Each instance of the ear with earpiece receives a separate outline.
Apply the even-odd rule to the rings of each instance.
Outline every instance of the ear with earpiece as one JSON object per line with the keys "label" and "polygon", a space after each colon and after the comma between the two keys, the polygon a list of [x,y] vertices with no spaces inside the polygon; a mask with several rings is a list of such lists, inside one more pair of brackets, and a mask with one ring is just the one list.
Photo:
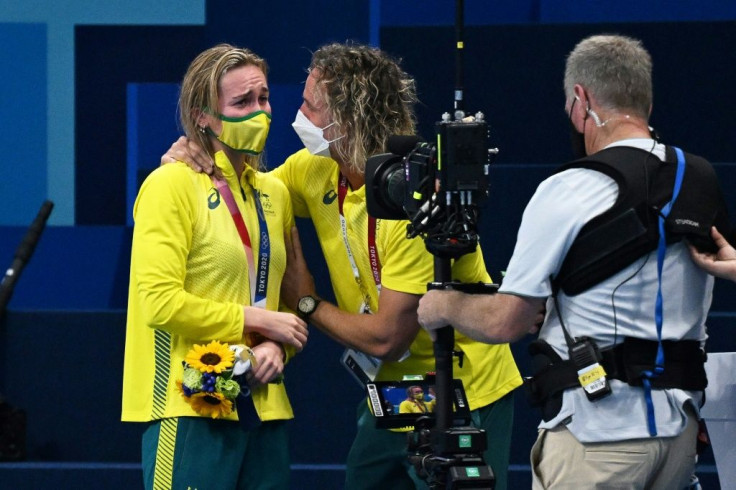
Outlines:
{"label": "ear with earpiece", "polygon": [[660,140],[660,137],[656,130],[651,126],[648,126],[651,138],[657,142],[661,141]]}

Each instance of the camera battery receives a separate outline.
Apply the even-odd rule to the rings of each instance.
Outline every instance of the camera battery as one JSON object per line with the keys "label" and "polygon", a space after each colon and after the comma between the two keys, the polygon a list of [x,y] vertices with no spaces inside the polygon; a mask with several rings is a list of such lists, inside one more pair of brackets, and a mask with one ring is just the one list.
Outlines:
{"label": "camera battery", "polygon": [[482,453],[487,447],[487,442],[484,430],[471,427],[452,427],[443,431],[439,430],[432,432],[432,442],[438,454],[461,454]]}
{"label": "camera battery", "polygon": [[611,394],[611,389],[606,374],[605,370],[600,363],[601,357],[598,348],[592,340],[586,337],[577,339],[569,349],[570,358],[573,362],[577,371],[578,379],[586,394],[587,398],[591,401],[595,401]]}

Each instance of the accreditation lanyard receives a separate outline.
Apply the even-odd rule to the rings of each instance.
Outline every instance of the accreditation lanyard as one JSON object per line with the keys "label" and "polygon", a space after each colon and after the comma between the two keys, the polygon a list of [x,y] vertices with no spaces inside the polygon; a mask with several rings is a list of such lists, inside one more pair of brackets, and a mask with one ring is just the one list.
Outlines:
{"label": "accreditation lanyard", "polygon": [[[338,185],[338,204],[342,236],[355,281],[356,281],[364,298],[364,305],[368,307],[370,297],[365,289],[360,277],[360,273],[349,243],[347,229],[347,222],[344,215],[343,206],[348,189],[348,183],[346,178],[341,172]],[[377,251],[376,242],[376,219],[369,215],[368,218],[368,246],[369,260],[374,280],[380,295],[381,285],[381,266]]]}
{"label": "accreditation lanyard", "polygon": [[258,218],[260,238],[257,274],[254,255],[248,230],[230,189],[225,180],[213,177],[213,181],[224,200],[230,212],[244,247],[247,260],[250,283],[251,305],[260,308],[266,308],[266,300],[268,280],[268,273],[270,262],[270,243],[268,229],[262,207],[256,189],[252,188]]}
{"label": "accreditation lanyard", "polygon": [[653,437],[657,435],[656,424],[651,389],[651,380],[663,374],[665,361],[662,340],[663,308],[662,281],[662,273],[666,250],[665,222],[680,192],[685,171],[685,159],[683,151],[679,148],[673,147],[677,156],[677,166],[672,198],[661,210],[658,217],[659,239],[657,251],[657,264],[658,286],[655,308],[655,319],[658,341],[658,348],[654,368],[650,370],[644,370],[641,374],[647,408],[647,418],[649,434]]}

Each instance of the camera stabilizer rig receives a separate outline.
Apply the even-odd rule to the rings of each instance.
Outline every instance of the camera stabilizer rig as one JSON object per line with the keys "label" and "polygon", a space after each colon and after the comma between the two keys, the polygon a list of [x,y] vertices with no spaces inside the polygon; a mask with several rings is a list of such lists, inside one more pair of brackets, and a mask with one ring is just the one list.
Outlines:
{"label": "camera stabilizer rig", "polygon": [[[453,351],[454,341],[454,330],[448,326],[438,330],[434,348],[436,368],[435,383],[437,398],[434,417],[422,416],[416,420],[413,431],[408,434],[408,444],[409,458],[419,476],[427,481],[431,489],[493,489],[495,481],[493,471],[485,462],[482,455],[487,448],[487,441],[485,431],[471,426],[469,415],[464,424],[457,424],[458,398],[458,390],[462,390],[462,383],[458,380],[453,380],[453,356],[463,354]],[[430,289],[453,289],[473,294],[490,294],[496,291],[496,285],[476,284],[466,284],[447,282],[435,282],[429,285]],[[437,274],[438,262],[448,263],[448,260],[435,258],[435,273]]]}
{"label": "camera stabilizer rig", "polygon": [[[488,196],[488,176],[490,163],[499,150],[487,148],[489,132],[484,115],[480,112],[468,117],[462,108],[463,97],[462,82],[462,0],[456,0],[457,68],[454,114],[445,113],[436,125],[436,143],[427,143],[414,136],[397,136],[389,140],[388,153],[372,156],[366,161],[366,198],[369,215],[383,219],[409,219],[407,234],[408,238],[422,237],[429,252],[434,255],[434,282],[429,285],[429,289],[455,289],[474,294],[489,294],[496,291],[496,285],[452,283],[451,261],[476,250],[477,245],[478,207]],[[454,351],[454,329],[449,326],[437,330],[437,339],[434,344],[436,405],[433,414],[420,416],[413,422],[414,430],[408,434],[409,458],[421,478],[425,479],[432,489],[492,489],[495,481],[491,468],[485,464],[481,454],[487,447],[485,431],[465,425],[457,425],[457,398],[453,384],[453,356],[458,355],[462,367],[462,353]]]}

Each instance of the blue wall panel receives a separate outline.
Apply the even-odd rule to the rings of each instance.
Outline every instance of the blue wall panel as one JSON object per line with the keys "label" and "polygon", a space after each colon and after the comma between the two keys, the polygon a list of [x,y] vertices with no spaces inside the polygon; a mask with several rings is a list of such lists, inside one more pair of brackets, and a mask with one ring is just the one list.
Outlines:
{"label": "blue wall panel", "polygon": [[127,140],[126,195],[127,201],[126,222],[129,227],[133,225],[133,207],[140,185],[148,174],[160,164],[160,158],[165,149],[178,138],[181,133],[179,129],[177,106],[179,91],[179,85],[175,83],[151,83],[147,84],[129,83],[127,87]]}
{"label": "blue wall panel", "polygon": [[711,21],[732,20],[736,19],[736,3],[726,1],[676,0],[652,0],[644,2],[637,0],[620,0],[613,2],[609,0],[542,0],[540,4],[540,21],[554,23],[595,23],[626,22],[666,22],[689,21]]}
{"label": "blue wall panel", "polygon": [[[95,310],[124,309],[127,305],[128,274],[130,258],[131,229],[123,227],[66,227],[48,226],[43,232],[34,253],[23,270],[16,284],[8,310]],[[16,250],[27,232],[27,227],[0,227],[0,265],[4,268],[11,264]]]}
{"label": "blue wall panel", "polygon": [[[311,51],[326,42],[375,39],[369,19],[380,18],[382,47],[405,60],[404,67],[417,78],[422,104],[418,108],[422,135],[430,136],[441,113],[451,108],[454,83],[455,2],[400,0],[290,2],[277,0],[256,6],[247,2],[208,1],[206,26],[147,26],[79,25],[75,28],[76,80],[76,227],[48,227],[17,285],[10,305],[9,322],[0,325],[0,392],[29,411],[29,442],[34,460],[139,461],[139,426],[118,423],[131,230],[129,208],[140,181],[177,134],[173,93],[169,89],[180,81],[189,62],[202,49],[222,40],[251,47],[269,60],[274,118],[265,158],[272,169],[301,146],[290,125],[297,111]],[[736,125],[728,99],[736,80],[736,3],[715,1],[604,2],[599,0],[525,0],[518,2],[465,1],[465,109],[485,111],[491,126],[491,144],[502,150],[491,174],[491,195],[481,215],[481,236],[487,265],[497,282],[512,252],[522,210],[538,183],[560,162],[569,158],[568,129],[562,109],[562,72],[566,53],[585,35],[611,30],[642,38],[654,57],[655,106],[652,122],[666,140],[717,162],[733,162],[736,154]],[[47,27],[43,24],[0,24],[0,87],[6,95],[0,111],[10,123],[0,135],[0,144],[8,154],[5,177],[0,185],[5,204],[0,206],[0,223],[14,225],[0,228],[0,266],[7,265],[46,195],[47,127]],[[292,423],[292,454],[294,463],[342,465],[355,429],[353,413],[362,392],[336,361],[342,347],[315,331],[307,350],[294,359],[286,378],[298,418]],[[717,281],[710,326],[712,351],[736,350],[731,335],[736,284]],[[512,464],[526,466],[537,418],[517,392],[517,411],[512,453]],[[300,230],[317,284],[327,284],[328,278],[311,225],[300,220]],[[736,166],[718,165],[732,214],[736,218]],[[46,384],[38,385],[15,375],[16,367],[40,355],[36,365]],[[303,488],[336,488],[341,476],[334,472],[328,485],[306,477]],[[525,340],[512,347],[523,372],[528,372]],[[110,359],[107,369],[88,368],[98,358]],[[126,128],[136,132],[127,134],[132,147],[126,154]],[[65,485],[54,475],[44,483]],[[134,106],[135,111],[126,114],[126,101]],[[137,160],[128,172],[129,157]],[[122,486],[136,479],[120,480]]]}
{"label": "blue wall panel", "polygon": [[[585,23],[691,21],[716,21],[736,19],[736,6],[733,2],[688,0],[656,0],[644,2],[637,0],[523,0],[511,2],[484,0],[464,0],[464,24],[469,26],[488,25],[548,23]],[[455,26],[457,2],[445,0],[379,0],[381,27],[422,26]]]}
{"label": "blue wall panel", "polygon": [[[693,23],[654,23],[559,25],[520,25],[469,27],[465,32],[464,77],[465,109],[472,113],[479,110],[484,112],[491,127],[491,144],[500,148],[498,163],[558,163],[570,159],[569,124],[564,110],[563,75],[565,58],[578,41],[589,35],[605,32],[615,32],[640,38],[653,57],[654,106],[651,121],[665,142],[678,145],[690,152],[702,155],[714,162],[732,162],[736,153],[736,118],[732,118],[732,105],[723,102],[736,84],[736,22]],[[421,131],[425,138],[434,132],[433,125],[443,112],[452,110],[455,70],[454,30],[450,27],[383,28],[381,35],[383,47],[389,52],[401,54],[406,70],[416,78],[421,104],[417,109]]]}
{"label": "blue wall panel", "polygon": [[[265,151],[264,160],[267,168],[272,169],[280,165],[290,155],[301,149],[303,145],[291,125],[294,121],[298,110],[302,103],[302,95],[304,87],[303,80],[298,80],[291,83],[275,83],[269,77],[270,92],[270,100],[272,111],[272,121]],[[302,73],[305,79],[307,73]]]}
{"label": "blue wall panel", "polygon": [[222,1],[208,1],[206,9],[207,24],[205,28],[205,40],[207,45],[226,42],[248,47],[266,59],[270,66],[269,82],[274,83],[299,83],[306,77],[306,72],[312,52],[326,42],[343,42],[350,39],[368,43],[369,2],[364,0],[345,0],[338,2],[327,0],[314,0],[307,2],[282,1],[257,2],[228,2],[225,8]]}
{"label": "blue wall panel", "polygon": [[[445,0],[380,0],[380,18],[382,27],[422,26],[454,26],[456,22],[456,6],[457,2]],[[493,25],[502,24],[533,23],[539,21],[539,12],[541,0],[520,0],[509,2],[482,0],[465,0],[463,13],[464,25]]]}
{"label": "blue wall panel", "polygon": [[[8,402],[27,412],[27,441],[28,459],[35,461],[98,461],[131,462],[140,461],[140,435],[143,430],[143,424],[124,424],[120,421],[123,355],[125,343],[125,313],[108,311],[95,313],[45,312],[9,312],[5,327],[0,333],[7,354],[0,360],[5,385],[0,385]],[[29,359],[33,359],[33,375],[21,375],[22,366],[27,365]]]}
{"label": "blue wall panel", "polygon": [[0,146],[3,150],[4,171],[0,184],[0,195],[2,199],[0,206],[0,224],[8,226],[30,224],[35,217],[41,205],[47,198],[47,152],[46,148],[47,132],[46,118],[47,110],[47,85],[46,46],[47,28],[45,24],[18,24],[0,23],[0,92],[2,99],[0,106],[0,118],[3,122],[3,128],[0,132]]}
{"label": "blue wall panel", "polygon": [[[201,26],[76,26],[76,51],[76,197],[75,210],[77,225],[122,225],[126,223],[126,108],[127,86],[129,82],[177,83],[183,76],[189,63],[201,49]],[[168,121],[174,120],[176,114],[170,114]],[[161,148],[160,154],[167,150],[168,146]]]}

